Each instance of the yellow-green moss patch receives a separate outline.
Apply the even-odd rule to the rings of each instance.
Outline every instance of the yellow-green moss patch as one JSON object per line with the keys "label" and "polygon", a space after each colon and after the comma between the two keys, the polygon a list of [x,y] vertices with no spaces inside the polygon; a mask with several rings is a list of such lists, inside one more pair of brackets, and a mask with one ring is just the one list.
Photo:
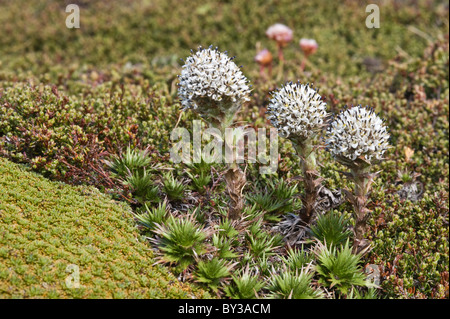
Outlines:
{"label": "yellow-green moss patch", "polygon": [[[154,266],[153,254],[148,245],[139,240],[138,234],[130,215],[130,209],[125,205],[111,200],[94,188],[70,186],[50,181],[2,158],[0,158],[0,298],[189,298],[210,297],[202,292],[180,283],[161,266]],[[79,273],[79,288],[74,288],[77,268]]]}

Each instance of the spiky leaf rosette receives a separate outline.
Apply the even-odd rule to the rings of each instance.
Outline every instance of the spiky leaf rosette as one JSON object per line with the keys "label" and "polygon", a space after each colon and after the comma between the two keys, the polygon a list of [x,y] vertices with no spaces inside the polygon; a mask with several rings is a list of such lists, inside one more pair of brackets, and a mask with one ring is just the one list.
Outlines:
{"label": "spiky leaf rosette", "polygon": [[195,262],[195,258],[203,254],[207,251],[205,241],[211,234],[202,227],[198,225],[193,214],[180,218],[175,218],[172,214],[164,224],[157,224],[153,232],[158,236],[155,238],[151,239],[159,248],[161,252],[160,258],[160,262],[169,263],[177,263],[180,270],[183,270]]}
{"label": "spiky leaf rosette", "polygon": [[389,147],[389,134],[383,120],[371,109],[365,108],[359,105],[358,106],[347,109],[338,114],[327,129],[326,138],[326,144],[327,148],[334,157],[344,165],[351,166],[354,164],[369,164],[374,159],[379,160],[383,159],[383,155]]}
{"label": "spiky leaf rosette", "polygon": [[272,272],[268,287],[267,287],[270,292],[268,297],[274,299],[319,299],[323,298],[323,294],[319,289],[315,290],[312,286],[313,273],[309,271],[309,267],[301,269],[300,273],[296,272],[294,273],[290,271],[284,271],[279,274]]}
{"label": "spiky leaf rosette", "polygon": [[336,246],[337,245],[344,244],[347,239],[350,238],[351,233],[348,229],[348,221],[342,215],[340,216],[332,210],[326,214],[320,215],[317,219],[317,223],[310,228],[313,236],[322,242],[329,246],[332,245]]}
{"label": "spiky leaf rosette", "polygon": [[224,121],[230,123],[234,115],[245,101],[249,101],[250,88],[248,84],[248,80],[237,66],[228,55],[210,47],[206,49],[199,47],[198,51],[189,56],[186,60],[179,79],[178,95],[185,110],[189,108],[198,113],[208,122],[219,125]]}
{"label": "spiky leaf rosette", "polygon": [[254,299],[258,297],[258,292],[264,287],[265,283],[259,279],[259,274],[251,272],[249,264],[244,268],[232,275],[232,283],[223,288],[227,296],[233,299]]}
{"label": "spiky leaf rosette", "polygon": [[281,136],[290,139],[294,142],[302,143],[306,140],[314,137],[323,126],[325,118],[327,114],[326,109],[326,103],[322,101],[321,97],[316,90],[312,88],[309,84],[305,85],[304,84],[288,82],[280,89],[272,93],[272,97],[269,104],[267,113],[269,114],[268,118],[273,126],[276,128]]}
{"label": "spiky leaf rosette", "polygon": [[237,263],[232,264],[222,259],[215,257],[211,260],[200,260],[197,266],[197,270],[195,274],[197,281],[207,284],[213,291],[217,292],[220,284],[226,277],[230,277],[232,269]]}
{"label": "spiky leaf rosette", "polygon": [[353,254],[348,239],[345,244],[340,246],[340,249],[333,246],[328,247],[320,242],[317,243],[315,252],[317,256],[317,264],[315,268],[320,277],[319,282],[320,283],[329,287],[337,290],[345,295],[355,286],[368,287],[378,287],[370,281],[368,281],[359,264],[361,263],[361,254]]}

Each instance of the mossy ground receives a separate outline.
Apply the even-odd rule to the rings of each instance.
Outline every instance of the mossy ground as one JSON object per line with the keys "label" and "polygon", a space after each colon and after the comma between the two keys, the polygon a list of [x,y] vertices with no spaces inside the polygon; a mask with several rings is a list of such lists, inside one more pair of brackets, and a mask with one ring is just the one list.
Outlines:
{"label": "mossy ground", "polygon": [[[170,133],[175,125],[192,129],[192,120],[198,118],[189,112],[181,113],[176,93],[177,74],[190,49],[211,44],[234,55],[253,85],[252,99],[242,111],[239,120],[257,127],[270,127],[264,113],[269,98],[268,93],[288,80],[314,83],[326,101],[330,112],[337,112],[347,105],[370,105],[387,121],[392,137],[392,146],[384,161],[373,168],[381,172],[374,185],[369,206],[372,211],[368,236],[373,242],[373,249],[365,258],[365,262],[379,265],[383,270],[383,296],[398,298],[448,298],[448,216],[449,152],[448,143],[449,87],[448,4],[441,1],[387,1],[380,4],[381,28],[369,29],[365,27],[366,1],[331,2],[327,1],[221,1],[142,1],[117,2],[101,1],[72,1],[81,5],[81,29],[67,29],[65,7],[70,2],[49,1],[39,2],[17,1],[0,4],[0,24],[5,33],[0,39],[0,154],[15,161],[26,163],[47,177],[71,183],[92,185],[119,198],[116,184],[108,178],[103,160],[112,154],[119,154],[127,145],[149,147],[154,163],[175,171],[179,178],[186,178],[183,165],[175,165],[169,162]],[[285,50],[284,72],[278,76],[276,59],[272,79],[264,79],[259,76],[258,67],[253,61],[257,46],[269,48],[275,56],[275,43],[265,37],[266,28],[277,21],[294,29],[294,40]],[[323,165],[321,173],[328,188],[354,187],[338,173],[343,167],[334,163],[326,152],[321,152],[318,158]],[[298,160],[289,142],[280,141],[280,160],[277,176],[289,179],[300,174]],[[223,184],[204,196],[195,195],[204,212],[226,205]],[[315,38],[319,44],[318,52],[311,56],[304,72],[299,71],[302,55],[297,42],[302,37]],[[257,164],[247,167],[248,193],[258,192],[272,177],[259,175]],[[10,277],[22,288],[40,286],[16,273]],[[16,234],[7,245],[30,245],[26,238]],[[353,209],[346,202],[337,209],[348,217]],[[423,194],[408,193],[412,185],[423,188]],[[24,265],[20,258],[15,268],[25,276]],[[37,201],[31,191],[23,194],[32,203]],[[97,293],[109,296],[124,287]],[[132,248],[136,238],[124,233]],[[58,290],[57,296],[70,296],[70,292]],[[2,257],[8,264],[15,259]],[[186,196],[185,204],[194,205]],[[47,296],[41,290],[36,296]],[[25,217],[15,217],[25,223]]]}
{"label": "mossy ground", "polygon": [[[50,181],[0,157],[0,298],[194,298],[211,296],[180,282],[162,266],[154,265],[153,252],[141,238],[130,216],[130,208],[126,205],[113,201],[93,187],[80,186],[76,187]],[[68,277],[73,284],[74,266],[79,268],[79,288],[65,284]]]}

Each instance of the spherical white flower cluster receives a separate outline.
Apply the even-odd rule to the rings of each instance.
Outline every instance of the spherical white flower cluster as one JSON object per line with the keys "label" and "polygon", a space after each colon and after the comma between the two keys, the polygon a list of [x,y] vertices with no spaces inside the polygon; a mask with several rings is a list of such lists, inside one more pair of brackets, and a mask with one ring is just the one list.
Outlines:
{"label": "spherical white flower cluster", "polygon": [[215,102],[220,102],[224,100],[234,103],[241,103],[249,100],[249,96],[250,90],[247,79],[241,71],[228,55],[210,47],[207,50],[200,47],[197,52],[188,57],[179,76],[178,95],[184,108],[191,108],[195,110],[200,107],[203,108],[214,107]]}
{"label": "spherical white flower cluster", "polygon": [[272,124],[278,131],[282,137],[287,137],[296,139],[300,142],[312,137],[324,126],[324,119],[327,115],[326,107],[326,103],[322,101],[321,97],[316,90],[309,85],[305,85],[291,82],[286,84],[280,89],[272,93],[272,97],[269,104],[267,113],[269,114],[268,118]]}
{"label": "spherical white flower cluster", "polygon": [[332,155],[338,159],[340,158],[347,162],[349,160],[354,161],[362,157],[367,161],[371,161],[374,158],[378,160],[382,159],[384,153],[389,146],[389,140],[390,136],[385,125],[383,120],[371,109],[365,108],[359,105],[346,110],[338,114],[327,129],[326,146]]}

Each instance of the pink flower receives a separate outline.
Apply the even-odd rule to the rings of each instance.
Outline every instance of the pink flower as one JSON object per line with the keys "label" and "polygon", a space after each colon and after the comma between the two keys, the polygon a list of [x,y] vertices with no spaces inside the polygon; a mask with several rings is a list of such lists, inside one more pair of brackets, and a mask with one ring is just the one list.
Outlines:
{"label": "pink flower", "polygon": [[255,57],[255,61],[259,64],[260,68],[260,73],[261,77],[265,77],[264,72],[264,71],[266,67],[268,68],[269,76],[271,76],[272,70],[272,62],[273,58],[271,53],[268,49],[264,49],[260,51],[259,51]]}
{"label": "pink flower", "polygon": [[316,52],[318,48],[318,46],[317,42],[313,39],[308,39],[302,38],[299,43],[302,50],[306,56],[308,56]]}
{"label": "pink flower", "polygon": [[264,49],[257,53],[257,54],[254,59],[255,59],[256,62],[264,66],[267,66],[271,64],[273,59],[272,54],[266,49]]}
{"label": "pink flower", "polygon": [[277,23],[271,26],[267,29],[266,34],[269,38],[274,40],[277,41],[278,45],[283,46],[284,46],[293,39],[293,32],[290,28],[285,25]]}

